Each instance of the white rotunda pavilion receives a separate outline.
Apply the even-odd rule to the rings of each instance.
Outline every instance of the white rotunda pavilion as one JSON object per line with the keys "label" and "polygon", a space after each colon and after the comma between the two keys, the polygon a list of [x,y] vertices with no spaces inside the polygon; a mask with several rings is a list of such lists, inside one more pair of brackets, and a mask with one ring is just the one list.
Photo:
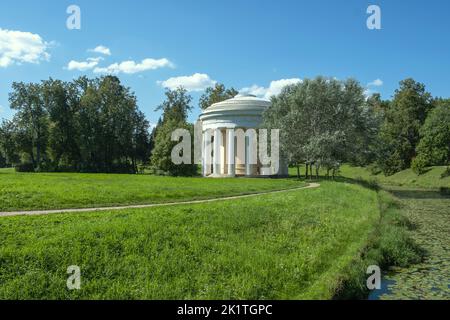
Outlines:
{"label": "white rotunda pavilion", "polygon": [[[260,162],[250,161],[250,159],[255,159],[256,147],[256,138],[249,129],[253,129],[257,130],[262,125],[262,115],[265,110],[271,106],[270,101],[258,98],[252,95],[237,95],[236,97],[214,104],[208,108],[200,115],[200,119],[202,127],[202,156],[203,176],[208,177],[224,177],[247,176],[255,177],[260,176],[288,176],[288,168],[285,162],[280,159],[278,172],[276,172],[273,166],[266,167],[262,166]],[[239,133],[246,133],[240,136]]]}

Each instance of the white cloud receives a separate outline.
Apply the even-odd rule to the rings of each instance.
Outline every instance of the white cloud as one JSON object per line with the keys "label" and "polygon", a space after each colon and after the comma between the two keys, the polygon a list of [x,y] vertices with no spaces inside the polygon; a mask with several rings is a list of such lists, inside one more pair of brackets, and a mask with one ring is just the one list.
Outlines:
{"label": "white cloud", "polygon": [[157,124],[152,122],[150,122],[149,125],[149,130],[152,131],[155,127],[156,129]]}
{"label": "white cloud", "polygon": [[98,73],[117,74],[122,73],[129,74],[133,74],[149,70],[153,70],[165,67],[169,67],[173,68],[174,64],[165,58],[159,59],[152,59],[148,58],[143,60],[139,64],[134,61],[126,61],[119,63],[114,63],[107,67],[98,67],[94,69],[94,73]]}
{"label": "white cloud", "polygon": [[381,79],[377,79],[369,83],[368,84],[367,86],[373,86],[378,87],[383,85],[383,81]]}
{"label": "white cloud", "polygon": [[164,81],[158,81],[157,83],[162,86],[169,89],[173,90],[181,86],[190,92],[195,91],[202,91],[209,87],[214,86],[218,81],[213,80],[206,74],[195,73],[194,75],[188,76],[173,77],[168,79]]}
{"label": "white cloud", "polygon": [[41,61],[47,61],[50,59],[50,55],[47,51],[50,45],[50,44],[44,41],[39,35],[28,32],[17,31],[2,29],[0,27],[0,67],[5,68],[14,64],[30,63],[37,64]]}
{"label": "white cloud", "polygon": [[250,94],[267,99],[270,99],[272,96],[280,94],[282,90],[285,86],[296,84],[302,82],[302,80],[298,78],[293,78],[289,79],[282,79],[274,81],[273,80],[270,84],[268,88],[255,85],[249,87],[243,88],[239,91],[242,93]]}
{"label": "white cloud", "polygon": [[378,90],[373,87],[379,87],[383,86],[384,82],[380,79],[375,79],[375,80],[367,84],[366,88],[364,92],[364,95],[368,98],[374,94],[379,92],[378,91]]}
{"label": "white cloud", "polygon": [[92,52],[99,53],[101,54],[110,56],[111,54],[111,50],[104,46],[100,45],[93,49],[90,49],[87,51]]}
{"label": "white cloud", "polygon": [[372,97],[371,96],[375,93],[377,92],[371,89],[368,88],[364,90],[364,94],[366,98]]}
{"label": "white cloud", "polygon": [[98,63],[102,60],[101,56],[96,58],[89,58],[85,61],[79,61],[71,60],[68,64],[67,69],[70,70],[86,71],[92,69],[98,65]]}

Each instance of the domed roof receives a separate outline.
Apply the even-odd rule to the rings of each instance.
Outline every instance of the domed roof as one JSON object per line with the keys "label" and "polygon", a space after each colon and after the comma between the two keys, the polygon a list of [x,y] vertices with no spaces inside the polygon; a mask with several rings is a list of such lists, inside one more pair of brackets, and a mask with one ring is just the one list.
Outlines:
{"label": "domed roof", "polygon": [[237,127],[254,128],[259,127],[262,121],[262,116],[264,111],[271,106],[271,102],[267,100],[258,98],[253,95],[245,95],[241,94],[232,98],[212,105],[203,111],[199,118],[203,124],[203,128],[230,127]]}
{"label": "domed roof", "polygon": [[270,101],[264,99],[258,98],[256,96],[248,94],[238,94],[233,98],[214,104],[207,108],[204,113],[212,112],[217,111],[223,111],[230,110],[228,111],[250,110],[260,109],[261,112],[267,108],[271,106]]}

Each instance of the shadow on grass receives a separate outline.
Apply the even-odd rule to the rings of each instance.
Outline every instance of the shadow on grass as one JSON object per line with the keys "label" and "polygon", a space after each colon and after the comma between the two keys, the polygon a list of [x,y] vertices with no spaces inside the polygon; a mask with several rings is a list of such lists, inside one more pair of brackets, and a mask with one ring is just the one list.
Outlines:
{"label": "shadow on grass", "polygon": [[447,197],[447,198],[450,196],[445,196],[440,193],[439,191],[425,190],[403,189],[399,189],[389,188],[385,190],[387,190],[395,196],[401,199],[441,199]]}

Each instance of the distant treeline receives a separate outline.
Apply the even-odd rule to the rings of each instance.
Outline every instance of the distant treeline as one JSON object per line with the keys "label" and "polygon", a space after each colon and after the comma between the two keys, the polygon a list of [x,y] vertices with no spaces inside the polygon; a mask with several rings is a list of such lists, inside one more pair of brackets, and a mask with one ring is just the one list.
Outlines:
{"label": "distant treeline", "polygon": [[123,172],[132,173],[137,171],[138,165],[149,161],[151,145],[150,141],[149,124],[144,115],[138,108],[135,94],[122,85],[117,77],[106,76],[101,78],[91,79],[84,77],[68,82],[50,79],[39,83],[13,83],[11,92],[9,96],[10,108],[16,112],[12,120],[3,120],[0,129],[0,165],[15,166],[18,171],[68,171],[91,172]]}
{"label": "distant treeline", "polygon": [[435,98],[426,90],[424,85],[412,79],[406,79],[400,82],[400,87],[395,92],[392,100],[382,100],[380,94],[374,94],[369,97],[364,97],[364,88],[356,81],[351,79],[343,81],[332,78],[318,77],[314,79],[305,79],[300,83],[286,87],[278,96],[272,98],[272,106],[264,115],[266,126],[280,129],[282,152],[292,165],[306,164],[306,176],[314,175],[319,176],[319,169],[325,169],[329,173],[335,174],[343,162],[370,167],[374,174],[382,172],[386,175],[390,175],[410,167],[418,174],[425,172],[427,166],[450,165],[450,99]]}
{"label": "distant treeline", "polygon": [[[187,122],[188,115],[192,110],[192,98],[185,89],[167,90],[165,100],[155,109],[163,112],[156,127],[149,134],[149,123],[138,109],[135,95],[122,85],[117,77],[107,76],[91,80],[84,76],[69,83],[51,79],[37,84],[13,83],[9,99],[10,107],[17,112],[12,120],[4,120],[0,127],[0,166],[14,166],[21,171],[137,172],[143,165],[156,173],[175,175],[193,175],[197,173],[196,165],[174,165],[171,160],[171,152],[177,142],[171,140],[171,132],[178,128],[193,130],[193,125]],[[306,176],[319,175],[320,170],[326,170],[327,175],[334,175],[338,173],[340,165],[345,162],[370,167],[373,173],[383,172],[386,176],[411,167],[419,175],[429,166],[450,165],[450,99],[435,98],[426,90],[424,85],[410,78],[401,81],[391,100],[382,100],[380,94],[365,95],[365,90],[358,81],[351,79],[343,81],[332,78],[316,77],[284,88],[278,96],[272,97],[272,106],[264,114],[265,127],[280,129],[281,152],[291,165],[306,164]],[[213,88],[208,88],[199,100],[200,109],[235,96],[239,91],[217,83]]]}

